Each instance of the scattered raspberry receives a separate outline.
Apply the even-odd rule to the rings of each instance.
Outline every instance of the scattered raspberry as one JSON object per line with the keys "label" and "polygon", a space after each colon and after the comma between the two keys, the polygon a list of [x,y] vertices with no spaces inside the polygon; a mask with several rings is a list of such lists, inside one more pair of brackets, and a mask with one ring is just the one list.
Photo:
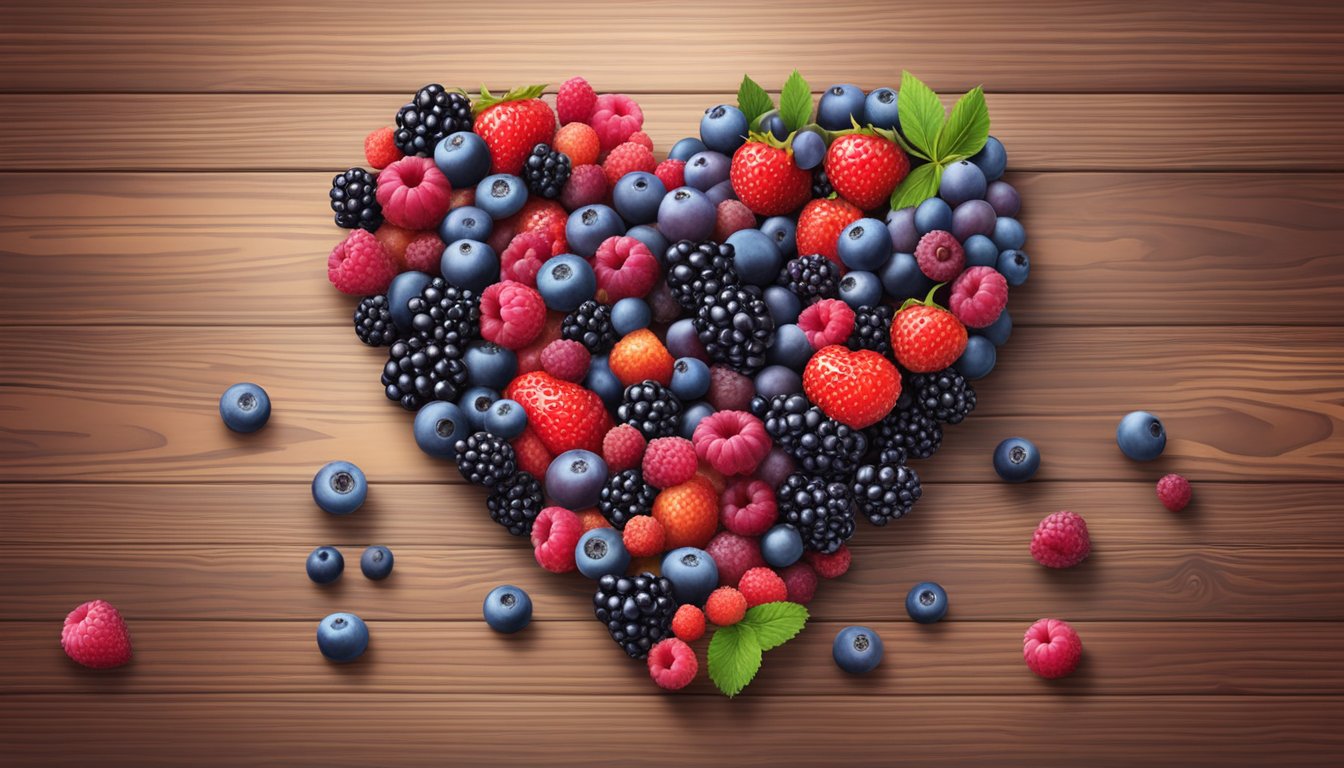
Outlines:
{"label": "scattered raspberry", "polygon": [[935,282],[943,282],[953,279],[961,272],[965,264],[965,255],[962,246],[950,232],[934,229],[923,236],[916,247],[915,254],[921,272]]}
{"label": "scattered raspberry", "polygon": [[596,132],[588,124],[581,122],[574,122],[561,127],[557,132],[552,145],[554,149],[563,153],[570,158],[571,167],[596,164],[600,149],[600,143]]}
{"label": "scattered raspberry", "polygon": [[665,159],[656,166],[654,173],[668,191],[685,186],[684,173],[685,161],[673,159]]}
{"label": "scattered raspberry", "polygon": [[1033,535],[1030,547],[1032,557],[1040,564],[1053,568],[1068,568],[1081,563],[1090,554],[1090,540],[1085,520],[1080,516],[1070,511],[1060,511],[1047,516],[1041,521]]}
{"label": "scattered raspberry", "polygon": [[515,235],[500,255],[501,267],[500,272],[501,280],[512,280],[531,287],[536,287],[536,276],[544,262],[552,257],[552,245],[550,239],[540,231],[523,231]]}
{"label": "scattered raspberry", "polygon": [[804,309],[798,319],[797,324],[803,331],[813,349],[818,350],[828,345],[845,344],[854,328],[856,313],[844,301],[837,299],[822,299]]}
{"label": "scattered raspberry", "polygon": [[994,268],[986,266],[975,266],[967,269],[958,276],[952,285],[948,305],[953,313],[964,325],[974,328],[982,328],[993,324],[1000,316],[1008,301],[1008,285],[1004,276]]}
{"label": "scattered raspberry", "polygon": [[702,477],[695,477],[688,481],[662,490],[655,498],[652,510],[652,516],[661,523],[665,532],[665,545],[667,549],[686,547],[704,548],[719,527],[718,495],[709,481]]}
{"label": "scattered raspberry", "polygon": [[1159,480],[1156,487],[1157,496],[1165,508],[1173,512],[1180,512],[1190,503],[1192,495],[1190,484],[1188,480],[1179,474],[1168,474]]}
{"label": "scattered raspberry", "polygon": [[374,235],[362,229],[355,229],[339,244],[332,250],[328,260],[328,278],[342,293],[365,296],[384,293],[397,271],[397,265]]}
{"label": "scattered raspberry", "polygon": [[593,113],[597,98],[595,91],[583,77],[573,77],[563,83],[558,90],[556,98],[556,110],[559,121],[563,125],[574,123],[586,123]]}
{"label": "scattered raspberry", "polygon": [[646,147],[652,151],[654,148],[654,144],[652,138],[642,131],[637,131],[630,135],[627,141],[632,143],[636,143]]}
{"label": "scattered raspberry", "polygon": [[1057,619],[1040,619],[1025,632],[1023,653],[1026,664],[1031,671],[1046,679],[1057,679],[1071,674],[1078,666],[1082,652],[1082,643],[1076,631],[1065,621]]}
{"label": "scattered raspberry", "polygon": [[680,437],[660,437],[649,442],[643,456],[641,468],[645,482],[658,489],[670,488],[690,480],[695,474],[697,466],[696,449],[690,441]]}
{"label": "scattered raspberry", "polygon": [[431,274],[438,274],[441,260],[445,245],[435,233],[426,232],[418,235],[407,244],[400,264],[404,270],[412,270],[424,272]]}
{"label": "scattered raspberry", "polygon": [[639,329],[621,338],[613,347],[608,358],[609,368],[625,387],[647,380],[653,380],[665,386],[670,385],[675,361],[657,336],[650,329]]}
{"label": "scattered raspberry", "polygon": [[638,171],[653,172],[656,168],[657,162],[651,150],[647,147],[631,142],[627,142],[619,145],[610,151],[601,165],[609,186],[613,188],[621,177],[629,173]]}
{"label": "scattered raspberry", "polygon": [[603,152],[608,152],[627,141],[631,135],[642,128],[643,118],[642,110],[634,100],[623,94],[604,94],[597,97],[593,111],[588,121],[598,134]]}
{"label": "scattered raspberry", "polygon": [[482,338],[512,350],[522,349],[532,342],[542,330],[546,320],[546,309],[543,299],[536,289],[514,281],[505,281],[488,286],[482,294],[480,302],[480,328]]}
{"label": "scattered raspberry", "polygon": [[805,562],[799,562],[784,568],[781,572],[781,576],[786,584],[788,601],[807,605],[813,599],[818,583],[818,577],[814,569]]}
{"label": "scattered raspberry", "polygon": [[125,622],[116,608],[102,600],[94,600],[82,604],[70,612],[66,617],[61,635],[62,647],[69,658],[86,667],[97,669],[105,669],[120,666],[130,661],[132,657],[130,637]]}
{"label": "scattered raspberry", "polygon": [[721,201],[716,208],[716,222],[713,237],[714,241],[723,242],[732,234],[738,231],[755,227],[756,223],[756,217],[746,205],[740,201],[733,199]]}
{"label": "scattered raspberry", "polygon": [[689,643],[699,639],[703,636],[706,628],[706,618],[704,613],[699,607],[689,604],[685,604],[680,606],[674,616],[671,627],[676,637]]}
{"label": "scattered raspberry", "polygon": [[597,301],[607,304],[613,304],[623,298],[641,298],[647,295],[659,278],[660,268],[656,257],[644,243],[632,237],[614,236],[608,238],[601,243],[591,261],[597,280]]}
{"label": "scattered raspberry", "polygon": [[646,440],[636,427],[628,424],[621,424],[608,431],[604,437],[602,447],[602,453],[609,470],[612,474],[640,466],[646,446]]}
{"label": "scattered raspberry", "polygon": [[760,419],[745,411],[720,410],[701,420],[692,434],[697,455],[716,470],[726,476],[751,474],[770,451],[773,445]]}
{"label": "scattered raspberry", "polygon": [[757,567],[749,570],[744,574],[739,582],[738,589],[746,599],[749,608],[767,603],[787,600],[788,596],[786,584],[782,578],[773,570],[767,567]]}
{"label": "scattered raspberry", "polygon": [[582,528],[582,533],[599,528],[611,528],[612,526],[608,520],[597,509],[588,509],[575,513],[578,515]]}
{"label": "scattered raspberry", "polygon": [[543,508],[534,521],[531,533],[531,541],[534,547],[534,555],[538,563],[545,569],[554,573],[564,573],[576,570],[576,547],[584,529],[578,515],[567,509],[556,506]]}
{"label": "scattered raspberry", "polygon": [[529,231],[539,232],[547,237],[551,243],[551,255],[558,255],[568,250],[565,229],[568,219],[568,213],[561,202],[532,195],[520,211],[512,216],[495,222],[487,243],[498,253],[502,252],[518,233]]}
{"label": "scattered raspberry", "polygon": [[554,458],[536,433],[529,428],[525,428],[524,432],[511,443],[514,450],[518,469],[529,473],[537,477],[544,477],[546,471]]}
{"label": "scattered raspberry", "polygon": [[833,554],[822,554],[809,550],[804,553],[804,558],[813,568],[822,579],[833,579],[842,576],[849,570],[851,563],[851,553],[847,546],[842,544]]}
{"label": "scattered raspberry", "polygon": [[757,539],[743,536],[727,531],[719,531],[704,548],[714,559],[718,568],[720,585],[736,585],[747,570],[766,565],[761,553]]}
{"label": "scattered raspberry", "polygon": [[543,370],[560,379],[573,382],[581,382],[587,373],[592,359],[590,353],[581,343],[566,339],[559,339],[549,342],[541,353],[541,362]]}
{"label": "scattered raspberry", "polygon": [[726,586],[717,588],[711,593],[706,602],[704,611],[708,620],[718,626],[731,626],[742,620],[748,607],[746,598],[740,591],[733,587]]}
{"label": "scattered raspberry", "polygon": [[651,677],[658,686],[666,690],[679,690],[690,684],[698,672],[698,660],[693,650],[682,640],[674,637],[665,639],[659,642],[650,649],[647,662]]}
{"label": "scattered raspberry", "polygon": [[710,387],[705,399],[717,410],[749,411],[751,401],[755,394],[755,388],[752,379],[724,365],[714,365],[710,366],[711,380]]}
{"label": "scattered raspberry", "polygon": [[597,165],[578,165],[572,169],[570,177],[563,190],[560,199],[563,205],[571,211],[587,205],[601,203],[607,196],[609,187],[606,176],[601,167]]}
{"label": "scattered raspberry", "polygon": [[407,229],[386,222],[374,232],[375,238],[381,243],[396,264],[404,262],[405,252],[411,241],[418,237],[422,233]]}
{"label": "scattered raspberry", "polygon": [[665,548],[665,534],[662,524],[652,516],[646,515],[636,515],[629,520],[623,530],[623,541],[628,551],[632,557],[651,557],[662,553]]}
{"label": "scattered raspberry", "polygon": [[436,228],[451,206],[450,184],[431,159],[422,157],[404,157],[382,170],[377,177],[376,197],[387,221],[407,229],[424,230]]}
{"label": "scattered raspberry", "polygon": [[394,130],[390,127],[376,129],[365,137],[364,148],[366,160],[373,169],[382,169],[401,159],[405,156],[396,146],[394,139]]}
{"label": "scattered raspberry", "polygon": [[728,531],[741,536],[759,536],[775,524],[778,514],[775,491],[770,484],[761,480],[742,478],[727,486],[721,496],[721,522]]}

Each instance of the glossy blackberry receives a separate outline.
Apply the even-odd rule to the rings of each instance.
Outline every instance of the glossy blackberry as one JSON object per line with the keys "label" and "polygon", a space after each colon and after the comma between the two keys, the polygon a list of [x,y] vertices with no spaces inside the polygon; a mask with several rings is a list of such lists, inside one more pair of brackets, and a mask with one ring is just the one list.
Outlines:
{"label": "glossy blackberry", "polygon": [[821,299],[838,297],[839,274],[836,265],[824,256],[817,254],[798,256],[787,262],[780,274],[779,283],[787,288],[801,299],[805,306]]}
{"label": "glossy blackberry", "polygon": [[869,430],[870,438],[877,455],[878,462],[884,464],[902,464],[911,459],[925,459],[933,455],[941,445],[942,430],[937,420],[916,406],[904,396],[895,409]]}
{"label": "glossy blackberry", "polygon": [[703,298],[709,294],[716,294],[725,287],[739,285],[739,278],[733,266],[734,249],[731,245],[708,241],[696,243],[684,239],[670,246],[666,253],[666,281],[673,296],[685,311],[695,311],[700,305]]}
{"label": "glossy blackberry", "polygon": [[807,549],[822,553],[833,553],[855,533],[855,509],[850,489],[847,484],[809,475],[802,472],[796,472],[788,476],[777,491],[777,501],[781,520],[799,532]]}
{"label": "glossy blackberry", "polygon": [[389,349],[389,360],[385,365],[381,379],[388,398],[398,402],[408,410],[417,410],[426,403],[435,400],[456,401],[467,383],[467,369],[459,353],[449,354],[449,347],[415,336],[394,342]]}
{"label": "glossy blackberry", "polygon": [[822,199],[831,197],[835,192],[834,188],[831,184],[827,175],[822,167],[818,166],[813,172],[811,185],[812,195],[813,199]]}
{"label": "glossy blackberry", "polygon": [[329,194],[331,207],[334,212],[335,223],[340,227],[348,229],[361,228],[373,233],[383,222],[382,208],[376,199],[376,177],[362,168],[353,168],[334,176]]}
{"label": "glossy blackberry", "polygon": [[425,340],[440,344],[458,357],[462,355],[467,344],[480,338],[479,321],[479,297],[474,292],[456,287],[441,278],[434,278],[422,291],[420,295],[409,300],[407,306],[412,315],[411,325],[416,335]]}
{"label": "glossy blackberry", "polygon": [[644,481],[642,473],[639,469],[628,469],[615,474],[608,479],[601,492],[597,508],[607,520],[618,530],[623,529],[628,521],[635,516],[652,514],[653,502],[659,491]]}
{"label": "glossy blackberry", "polygon": [[580,342],[592,355],[601,355],[609,351],[616,342],[617,337],[611,321],[611,307],[590,299],[585,301],[575,310],[563,318],[561,332],[563,338]]}
{"label": "glossy blackberry", "polygon": [[847,346],[854,350],[865,349],[878,352],[888,357],[892,356],[893,352],[890,340],[890,332],[894,314],[894,308],[884,304],[876,306],[862,306],[855,311],[855,322],[854,327],[847,341]]}
{"label": "glossy blackberry", "polygon": [[513,535],[518,536],[530,534],[534,520],[545,505],[540,482],[532,475],[524,471],[518,471],[498,484],[491,495],[487,498],[487,506],[492,520],[504,527]]}
{"label": "glossy blackberry", "polygon": [[833,478],[846,476],[853,472],[866,452],[868,444],[864,433],[827,417],[818,407],[812,405],[802,394],[780,395],[767,399],[759,396],[753,399],[751,409],[762,421],[767,432],[777,444],[797,461],[800,469],[809,474]]}
{"label": "glossy blackberry", "polygon": [[394,142],[399,150],[408,155],[430,156],[441,139],[452,133],[472,130],[473,118],[470,100],[463,93],[447,91],[441,84],[429,84],[418,90],[411,102],[400,108],[395,119]]}
{"label": "glossy blackberry", "polygon": [[530,192],[541,197],[554,199],[559,197],[571,173],[571,161],[568,156],[544,143],[539,143],[533,147],[531,154],[526,159],[523,171],[524,180]]}
{"label": "glossy blackberry", "polygon": [[915,404],[926,413],[941,422],[948,424],[958,424],[976,407],[976,394],[974,389],[959,372],[950,367],[941,371],[928,374],[916,374],[911,376],[909,382],[913,392]]}
{"label": "glossy blackberry", "polygon": [[888,521],[901,518],[909,512],[922,493],[919,477],[913,470],[902,464],[868,464],[858,468],[854,475],[851,488],[857,514],[865,516],[873,525],[884,526]]}
{"label": "glossy blackberry", "polygon": [[363,298],[353,313],[354,327],[357,336],[365,345],[376,346],[389,345],[398,338],[398,334],[390,314],[390,307],[386,295],[377,295]]}
{"label": "glossy blackberry", "polygon": [[594,596],[595,617],[606,625],[613,640],[624,649],[631,658],[640,659],[646,658],[651,647],[664,638],[671,636],[670,624],[677,606],[670,581],[649,572],[643,572],[634,577],[606,575],[601,578]]}
{"label": "glossy blackberry", "polygon": [[647,440],[677,435],[682,408],[681,402],[670,390],[653,380],[647,380],[626,387],[616,415],[618,422],[632,424]]}
{"label": "glossy blackberry", "polygon": [[746,375],[754,374],[764,366],[766,349],[773,338],[775,325],[768,307],[762,297],[754,289],[742,286],[730,286],[703,298],[695,316],[694,324],[699,340],[712,361],[723,363]]}
{"label": "glossy blackberry", "polygon": [[475,485],[493,488],[516,473],[517,469],[514,449],[507,441],[489,432],[479,431],[456,443],[456,464],[464,479]]}

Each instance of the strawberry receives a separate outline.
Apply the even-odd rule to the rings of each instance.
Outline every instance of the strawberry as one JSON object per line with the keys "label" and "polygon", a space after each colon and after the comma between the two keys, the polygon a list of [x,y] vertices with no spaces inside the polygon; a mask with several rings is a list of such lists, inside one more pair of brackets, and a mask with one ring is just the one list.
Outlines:
{"label": "strawberry", "polygon": [[505,397],[516,401],[522,405],[528,416],[529,428],[554,456],[575,448],[601,453],[603,438],[612,425],[610,417],[597,394],[577,384],[561,380],[541,371],[534,371],[515,378],[505,390]]}
{"label": "strawberry", "polygon": [[832,345],[821,348],[808,362],[803,375],[804,394],[828,416],[855,429],[863,429],[879,421],[891,411],[901,393],[901,376],[895,366],[879,353],[869,350],[852,351],[841,345]]}
{"label": "strawberry", "polygon": [[797,252],[800,256],[805,255],[820,254],[838,264],[837,244],[840,233],[851,223],[863,218],[863,212],[845,200],[837,198],[827,199],[815,199],[808,203],[799,214],[796,234]]}
{"label": "strawberry", "polygon": [[917,373],[931,373],[945,369],[959,358],[967,345],[968,336],[966,328],[952,313],[933,302],[933,295],[943,284],[933,287],[923,302],[913,298],[906,301],[895,315],[891,330],[891,341],[897,361],[908,370]]}
{"label": "strawberry", "polygon": [[474,130],[487,143],[492,159],[492,173],[519,174],[527,157],[537,143],[551,144],[556,128],[556,117],[550,106],[539,98],[544,89],[544,84],[517,88],[498,98],[482,87],[480,96],[473,106],[475,114]]}
{"label": "strawberry", "polygon": [[866,130],[861,130],[838,137],[830,146],[824,160],[824,170],[837,194],[864,210],[873,210],[886,203],[893,191],[910,171],[909,159],[896,143]]}
{"label": "strawberry", "polygon": [[753,136],[733,154],[730,170],[730,181],[736,195],[754,214],[769,216],[790,213],[806,203],[811,191],[811,173],[796,166],[790,151],[783,148],[780,142],[772,137]]}

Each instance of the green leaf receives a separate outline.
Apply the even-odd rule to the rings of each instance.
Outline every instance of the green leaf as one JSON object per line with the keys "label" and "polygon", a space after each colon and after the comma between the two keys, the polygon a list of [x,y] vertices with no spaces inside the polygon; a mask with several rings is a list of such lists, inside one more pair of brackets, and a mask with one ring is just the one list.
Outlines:
{"label": "green leaf", "polygon": [[961,159],[972,156],[983,147],[987,139],[990,126],[990,119],[982,87],[978,86],[957,100],[946,123],[937,137],[936,158],[945,162],[954,158]]}
{"label": "green leaf", "polygon": [[943,167],[936,163],[927,163],[916,168],[911,172],[907,176],[893,192],[890,203],[892,209],[895,210],[916,205],[938,193]]}
{"label": "green leaf", "polygon": [[800,604],[780,601],[758,605],[748,610],[742,623],[751,628],[762,651],[768,651],[779,646],[795,637],[804,627],[809,616],[807,609]]}
{"label": "green leaf", "polygon": [[762,650],[752,629],[739,624],[717,629],[710,642],[707,654],[709,677],[725,695],[732,697],[741,692],[752,680],[759,670],[762,660]]}
{"label": "green leaf", "polygon": [[910,145],[908,141],[898,132],[894,132],[894,139],[899,146],[909,155],[924,160],[931,160],[926,154]]}
{"label": "green leaf", "polygon": [[774,108],[773,100],[763,88],[748,76],[744,75],[737,97],[738,107],[746,116],[749,126],[755,126],[754,121],[763,114]]}
{"label": "green leaf", "polygon": [[788,131],[793,132],[804,126],[810,121],[813,109],[813,102],[810,86],[797,70],[794,70],[782,88],[779,107],[781,116]]}
{"label": "green leaf", "polygon": [[903,71],[901,85],[898,94],[898,114],[902,131],[911,144],[926,156],[936,159],[935,151],[938,136],[943,128],[945,120],[945,113],[936,93],[908,71]]}
{"label": "green leaf", "polygon": [[513,89],[501,96],[495,96],[482,84],[480,91],[480,95],[473,105],[473,112],[478,115],[485,110],[502,102],[533,99],[540,97],[546,88],[546,84],[535,84],[537,85],[520,86]]}

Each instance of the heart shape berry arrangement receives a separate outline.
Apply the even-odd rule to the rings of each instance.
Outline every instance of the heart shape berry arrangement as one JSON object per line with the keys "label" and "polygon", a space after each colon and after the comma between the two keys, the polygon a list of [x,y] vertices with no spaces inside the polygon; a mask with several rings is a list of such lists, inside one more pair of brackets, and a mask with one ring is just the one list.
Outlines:
{"label": "heart shape berry arrangement", "polygon": [[[337,225],[352,230],[328,257],[328,277],[341,292],[362,296],[353,318],[361,342],[390,347],[382,381],[388,398],[414,413],[415,441],[429,455],[454,461],[465,479],[489,489],[488,514],[512,535],[529,537],[542,568],[595,579],[595,613],[623,651],[647,662],[654,681],[666,689],[685,686],[700,667],[691,643],[716,625],[707,653],[710,678],[730,696],[749,684],[766,652],[800,632],[818,581],[846,573],[857,519],[881,526],[906,515],[922,494],[918,475],[906,462],[930,458],[941,444],[943,425],[961,422],[977,403],[970,381],[987,375],[1010,332],[1008,292],[1028,277],[1017,191],[1001,179],[1007,160],[978,87],[945,112],[934,92],[907,72],[898,90],[831,86],[815,105],[808,84],[795,71],[775,99],[744,77],[736,105],[713,105],[700,120],[699,137],[680,140],[659,162],[638,105],[624,94],[597,95],[582,77],[564,83],[551,106],[540,86],[475,97],[429,84],[364,143],[368,165],[335,176],[330,195]],[[527,622],[497,615],[531,608],[529,597],[512,587],[484,611],[495,628],[512,630]],[[862,636],[848,647],[868,650],[873,641]]]}

